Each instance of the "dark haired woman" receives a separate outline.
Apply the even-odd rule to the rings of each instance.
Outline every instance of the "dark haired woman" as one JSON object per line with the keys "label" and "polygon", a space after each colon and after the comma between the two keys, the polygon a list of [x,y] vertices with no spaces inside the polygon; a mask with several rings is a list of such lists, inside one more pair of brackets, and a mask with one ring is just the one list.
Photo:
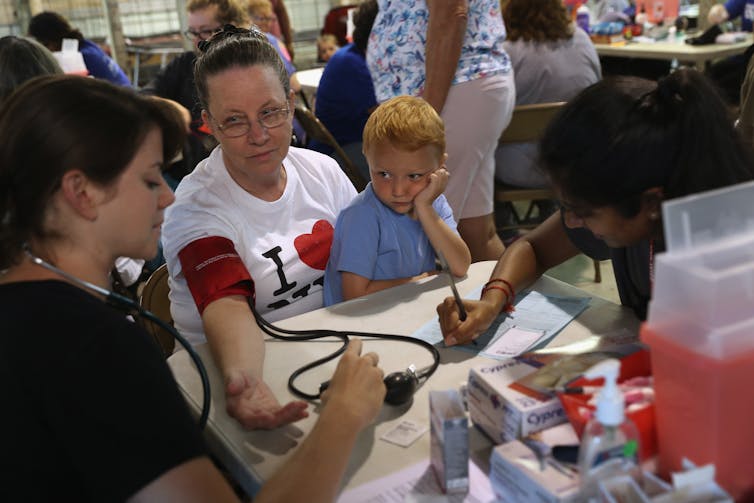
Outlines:
{"label": "dark haired woman", "polygon": [[[155,253],[164,210],[175,199],[160,174],[164,161],[174,155],[183,137],[180,122],[156,102],[98,80],[71,76],[37,78],[16,91],[0,112],[0,310],[0,374],[5,408],[0,416],[0,430],[6,432],[0,469],[0,501],[139,501],[224,502],[238,499],[208,457],[198,431],[161,353],[144,331],[87,289],[70,279],[70,275],[106,289],[116,256],[148,257]],[[353,341],[341,360],[328,390],[328,400],[315,427],[279,472],[268,480],[254,501],[333,501],[358,432],[369,424],[379,410],[386,391],[375,353],[359,356],[361,342]],[[312,470],[312,463],[322,459],[329,461]]]}
{"label": "dark haired woman", "polygon": [[28,33],[51,51],[61,51],[63,39],[76,39],[78,43],[78,49],[82,56],[89,74],[96,78],[103,79],[115,84],[125,86],[131,86],[130,80],[116,62],[101,49],[98,45],[84,37],[81,32],[70,25],[67,19],[58,13],[46,11],[32,17],[29,24]]}
{"label": "dark haired woman", "polygon": [[294,99],[283,63],[262,32],[225,28],[204,45],[195,67],[195,80],[204,120],[220,145],[183,180],[176,192],[177,203],[167,212],[162,238],[170,276],[171,310],[177,328],[193,343],[209,342],[214,358],[225,379],[228,413],[247,428],[271,428],[306,417],[305,402],[295,401],[281,407],[263,380],[264,339],[246,300],[255,299],[256,309],[272,322],[323,306],[323,278],[337,215],[357,193],[334,159],[313,151],[290,147]]}
{"label": "dark haired woman", "polygon": [[[568,101],[585,88],[601,79],[601,71],[599,57],[588,35],[572,23],[561,0],[509,0],[502,12],[507,31],[507,38],[503,45],[513,64],[516,93],[516,105]],[[496,178],[508,184],[520,187],[544,187],[549,185],[545,175],[536,168],[536,143],[508,144],[497,148],[495,156]]]}
{"label": "dark haired woman", "polygon": [[651,294],[653,256],[664,249],[661,203],[666,200],[754,179],[754,170],[750,152],[733,126],[722,99],[704,76],[692,70],[680,70],[656,83],[635,78],[604,81],[589,87],[570,102],[549,127],[540,145],[541,162],[561,200],[561,210],[508,248],[497,263],[489,284],[480,301],[465,301],[468,319],[461,323],[452,297],[437,307],[446,344],[466,343],[483,333],[516,293],[529,285],[550,268],[582,252],[596,258],[611,259],[622,304],[631,307],[639,319],[644,319]]}

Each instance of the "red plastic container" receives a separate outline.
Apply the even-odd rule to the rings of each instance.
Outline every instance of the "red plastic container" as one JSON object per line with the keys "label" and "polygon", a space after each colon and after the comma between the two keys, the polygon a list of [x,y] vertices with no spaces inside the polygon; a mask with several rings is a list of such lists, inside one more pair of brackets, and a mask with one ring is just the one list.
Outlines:
{"label": "red plastic container", "polygon": [[699,466],[710,463],[715,463],[717,482],[737,501],[754,501],[754,395],[754,350],[723,359],[716,359],[688,348],[663,335],[652,330],[645,324],[640,331],[642,341],[650,346],[654,379],[659,456],[658,466],[661,477],[680,469],[682,457],[686,457]]}
{"label": "red plastic container", "polygon": [[[653,404],[626,414],[637,426],[640,436],[639,457],[641,461],[647,460],[657,453],[657,437]],[[592,398],[592,394],[572,394],[560,393],[559,397],[570,422],[580,438],[588,420],[583,413],[584,407],[594,412],[595,408],[586,403]],[[650,354],[646,351],[640,351],[621,358],[621,371],[618,381],[620,383],[630,378],[651,375]],[[602,379],[592,380],[582,378],[569,383],[570,387],[601,385]]]}

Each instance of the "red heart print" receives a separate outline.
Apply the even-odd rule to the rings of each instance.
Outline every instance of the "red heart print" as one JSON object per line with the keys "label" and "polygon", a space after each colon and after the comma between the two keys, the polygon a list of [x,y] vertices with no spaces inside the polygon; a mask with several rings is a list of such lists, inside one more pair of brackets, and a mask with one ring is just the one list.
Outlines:
{"label": "red heart print", "polygon": [[321,270],[325,270],[329,256],[333,238],[333,227],[327,220],[319,220],[313,225],[311,234],[303,234],[295,238],[294,245],[301,260],[303,262],[314,269]]}

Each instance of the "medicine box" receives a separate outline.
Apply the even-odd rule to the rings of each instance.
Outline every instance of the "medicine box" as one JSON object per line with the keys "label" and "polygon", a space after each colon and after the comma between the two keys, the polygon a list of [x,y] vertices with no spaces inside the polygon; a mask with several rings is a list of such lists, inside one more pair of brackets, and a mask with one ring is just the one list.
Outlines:
{"label": "medicine box", "polygon": [[490,458],[490,482],[498,499],[507,503],[529,503],[534,501],[545,503],[570,503],[579,501],[580,478],[576,470],[549,457],[540,459],[533,450],[520,441],[517,440],[495,447]]}
{"label": "medicine box", "polygon": [[473,423],[491,438],[495,444],[501,444],[562,423],[567,421],[567,416],[558,398],[554,397],[543,400],[526,395],[509,387],[513,382],[536,370],[534,366],[515,360],[507,360],[472,368],[469,374],[468,385],[468,405],[470,417]]}
{"label": "medicine box", "polygon": [[430,405],[431,459],[431,464],[444,493],[466,493],[469,488],[469,446],[468,423],[460,393],[456,389],[442,390],[430,391],[429,398]]}

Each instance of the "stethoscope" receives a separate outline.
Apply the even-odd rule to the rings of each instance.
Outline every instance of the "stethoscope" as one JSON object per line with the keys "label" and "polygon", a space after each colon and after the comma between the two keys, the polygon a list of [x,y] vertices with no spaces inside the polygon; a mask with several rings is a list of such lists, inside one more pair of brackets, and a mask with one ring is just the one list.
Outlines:
{"label": "stethoscope", "polygon": [[[248,304],[258,325],[264,333],[276,339],[291,341],[306,341],[329,337],[334,337],[341,340],[341,346],[327,356],[311,362],[295,370],[288,379],[288,389],[294,394],[307,400],[318,400],[329,384],[329,380],[323,383],[316,394],[304,392],[295,385],[295,380],[304,373],[337,357],[345,351],[351,336],[403,341],[421,346],[428,350],[433,356],[433,364],[418,371],[412,364],[404,371],[394,372],[383,378],[387,391],[385,402],[392,405],[401,405],[409,402],[422,380],[426,381],[438,368],[440,361],[439,352],[435,346],[423,340],[401,335],[361,332],[349,332],[322,329],[304,330],[291,330],[278,327],[264,319],[256,310],[252,298],[248,296]],[[167,323],[129,298],[74,276],[33,254],[28,245],[23,245],[24,252],[32,262],[61,276],[76,285],[104,296],[107,303],[117,308],[126,309],[156,324],[173,335],[178,342],[188,353],[200,376],[203,390],[202,410],[198,422],[200,430],[204,429],[208,420],[211,398],[211,392],[206,369],[201,358],[191,345],[171,324]]]}

